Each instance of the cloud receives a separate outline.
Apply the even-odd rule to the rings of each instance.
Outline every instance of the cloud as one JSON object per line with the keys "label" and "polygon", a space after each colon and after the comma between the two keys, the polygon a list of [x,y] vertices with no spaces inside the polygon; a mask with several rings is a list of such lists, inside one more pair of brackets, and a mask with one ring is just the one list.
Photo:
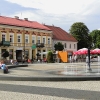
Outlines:
{"label": "cloud", "polygon": [[62,14],[75,13],[80,13],[82,11],[88,6],[94,3],[96,0],[62,0],[64,1],[60,0],[7,0],[5,1],[9,1],[9,2],[18,4],[24,7],[29,7],[39,9],[46,13],[58,14]]}
{"label": "cloud", "polygon": [[[66,31],[70,29],[67,29],[75,22],[83,22],[87,24],[85,25],[89,25],[91,24],[90,28],[96,27],[97,26],[93,26],[95,22],[94,18],[95,20],[95,17],[97,21],[98,20],[100,19],[96,17],[99,16],[100,16],[99,13],[100,15],[100,0],[7,0],[5,1],[11,2],[11,3],[20,5],[22,7],[27,8],[25,7],[30,8],[30,10],[26,9],[24,10],[20,10],[20,13],[19,11],[14,13],[11,15],[10,16],[12,17],[16,15],[20,17],[21,18],[26,18],[26,17],[30,19],[30,20],[37,21],[41,23],[49,24],[51,25],[53,24],[61,27],[65,27],[64,28]],[[34,9],[36,10],[33,10]]]}

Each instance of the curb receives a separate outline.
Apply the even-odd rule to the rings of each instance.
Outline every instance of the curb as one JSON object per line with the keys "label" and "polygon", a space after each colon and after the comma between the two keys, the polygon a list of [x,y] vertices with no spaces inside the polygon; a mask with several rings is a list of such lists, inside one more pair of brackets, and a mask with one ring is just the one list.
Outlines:
{"label": "curb", "polygon": [[21,65],[7,65],[8,69],[19,67],[28,67],[28,64],[25,64]]}
{"label": "curb", "polygon": [[70,76],[66,77],[68,76],[64,77],[24,77],[10,76],[4,76],[0,75],[0,80],[13,81],[93,81],[94,80],[95,81],[100,80],[100,76]]}

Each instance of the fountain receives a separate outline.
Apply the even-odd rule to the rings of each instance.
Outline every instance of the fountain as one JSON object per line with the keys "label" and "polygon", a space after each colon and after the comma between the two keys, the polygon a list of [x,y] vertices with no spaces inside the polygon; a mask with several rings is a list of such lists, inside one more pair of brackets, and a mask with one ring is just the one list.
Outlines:
{"label": "fountain", "polygon": [[[59,74],[69,76],[92,76],[93,74],[93,76],[97,74],[99,74],[100,67],[99,69],[100,63],[100,58],[98,55],[98,61],[96,66],[98,66],[98,68],[95,68],[91,69],[91,66],[93,66],[93,64],[91,64],[90,57],[90,51],[88,48],[88,55],[86,57],[86,63],[85,61],[84,63],[78,62],[79,63],[73,62],[72,58],[74,58],[70,56],[69,61],[69,65],[68,63],[65,67],[64,65],[64,69],[62,71],[58,71],[61,72]],[[55,73],[58,74],[57,72]]]}
{"label": "fountain", "polygon": [[63,67],[59,69],[59,68],[49,72],[52,74],[54,74],[61,78],[62,77],[66,78],[66,81],[69,77],[70,78],[74,80],[89,80],[93,79],[94,80],[98,80],[99,79],[100,81],[100,66],[99,68],[100,64],[100,58],[98,55],[98,62],[92,63],[91,64],[90,57],[90,50],[88,49],[87,53],[86,62],[77,62],[75,61],[77,60],[73,61],[73,58],[76,58],[76,56],[74,57],[70,56],[69,59],[69,63],[64,63],[64,67]]}

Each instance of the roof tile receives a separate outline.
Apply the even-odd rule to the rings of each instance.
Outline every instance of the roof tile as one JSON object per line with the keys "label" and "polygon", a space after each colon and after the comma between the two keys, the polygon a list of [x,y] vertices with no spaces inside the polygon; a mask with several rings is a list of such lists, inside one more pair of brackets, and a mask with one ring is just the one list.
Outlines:
{"label": "roof tile", "polygon": [[47,30],[52,30],[47,27],[35,21],[29,21],[28,19],[28,21],[21,19],[12,18],[10,17],[0,16],[0,24],[11,25],[15,26],[26,27],[38,29]]}
{"label": "roof tile", "polygon": [[68,33],[64,30],[59,27],[54,26],[44,25],[49,28],[53,31],[53,39],[65,41],[70,41],[77,42],[77,41],[72,35]]}

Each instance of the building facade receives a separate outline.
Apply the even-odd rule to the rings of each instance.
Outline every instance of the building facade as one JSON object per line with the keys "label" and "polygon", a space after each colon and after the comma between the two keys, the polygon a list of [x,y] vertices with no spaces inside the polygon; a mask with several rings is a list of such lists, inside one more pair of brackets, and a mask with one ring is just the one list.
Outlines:
{"label": "building facade", "polygon": [[[0,58],[2,58],[2,56],[3,52],[8,51],[10,55],[11,56],[7,57],[8,61],[10,59],[19,60],[17,61],[22,61],[23,57],[25,59],[30,58],[28,59],[33,59],[33,58],[37,59],[37,54],[43,52],[47,52],[47,51],[52,49],[52,30],[48,28],[37,22],[31,21],[30,22],[27,18],[23,19],[19,19],[16,15],[15,18],[6,17],[2,16],[0,16]],[[42,60],[42,58],[47,55],[42,55],[42,54],[39,56]]]}
{"label": "building facade", "polygon": [[59,27],[53,25],[53,26],[48,25],[44,25],[49,28],[53,31],[53,35],[52,44],[53,45],[52,48],[54,51],[54,45],[59,42],[61,42],[64,46],[64,51],[67,51],[69,56],[74,54],[72,53],[75,51],[77,51],[77,43],[78,41],[71,35],[64,30]]}

